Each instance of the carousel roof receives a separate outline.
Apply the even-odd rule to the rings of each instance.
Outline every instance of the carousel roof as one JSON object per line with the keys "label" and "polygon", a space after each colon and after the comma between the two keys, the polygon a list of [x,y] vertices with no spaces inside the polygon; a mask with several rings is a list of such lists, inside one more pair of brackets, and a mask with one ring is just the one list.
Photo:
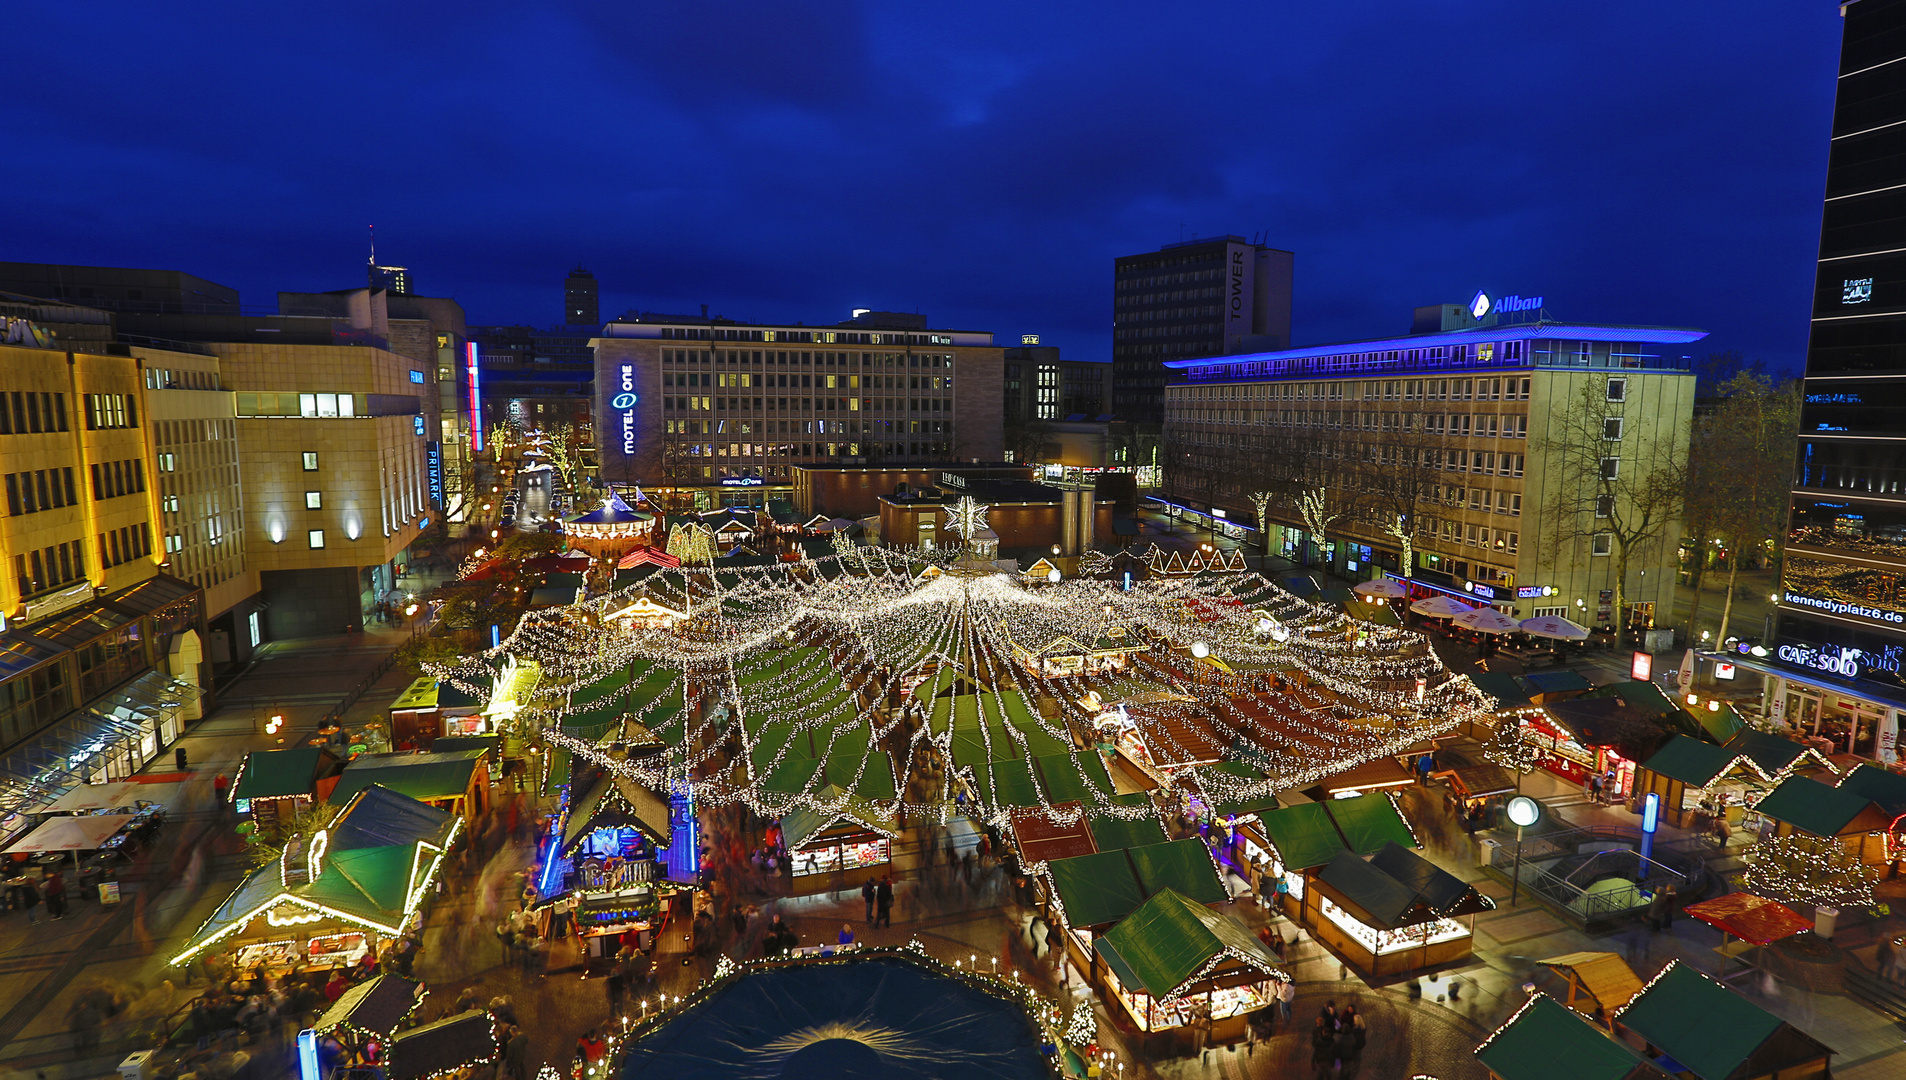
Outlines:
{"label": "carousel roof", "polygon": [[567,525],[623,525],[652,521],[654,515],[633,509],[619,494],[612,491],[595,510],[575,515],[564,520]]}

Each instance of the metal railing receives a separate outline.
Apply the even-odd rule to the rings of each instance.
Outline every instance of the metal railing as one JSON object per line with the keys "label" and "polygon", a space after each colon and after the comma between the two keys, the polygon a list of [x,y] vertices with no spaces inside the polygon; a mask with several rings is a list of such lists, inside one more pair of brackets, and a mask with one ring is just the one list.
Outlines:
{"label": "metal railing", "polygon": [[[1706,864],[1701,839],[1657,840],[1648,859],[1640,857],[1641,829],[1629,826],[1590,826],[1523,838],[1519,874],[1521,887],[1556,909],[1567,920],[1585,928],[1615,921],[1645,909],[1649,900],[1643,896],[1671,883],[1678,892],[1689,893]],[[1505,882],[1512,877],[1513,840],[1497,839],[1498,853],[1483,869]],[[1633,887],[1595,891],[1595,883],[1617,878]],[[1583,852],[1584,844],[1616,843],[1622,846]]]}

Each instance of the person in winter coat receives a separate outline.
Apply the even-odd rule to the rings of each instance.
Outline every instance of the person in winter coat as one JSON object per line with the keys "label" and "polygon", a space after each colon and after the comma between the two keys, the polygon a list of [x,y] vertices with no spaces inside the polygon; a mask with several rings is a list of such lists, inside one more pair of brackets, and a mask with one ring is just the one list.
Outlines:
{"label": "person in winter coat", "polygon": [[1310,1037],[1312,1068],[1316,1080],[1329,1080],[1335,1059],[1334,1052],[1336,1033],[1328,1016],[1319,1015]]}
{"label": "person in winter coat", "polygon": [[877,895],[876,877],[870,875],[863,885],[861,892],[865,902],[866,914],[866,921],[870,926],[874,924],[875,918],[875,907]]}

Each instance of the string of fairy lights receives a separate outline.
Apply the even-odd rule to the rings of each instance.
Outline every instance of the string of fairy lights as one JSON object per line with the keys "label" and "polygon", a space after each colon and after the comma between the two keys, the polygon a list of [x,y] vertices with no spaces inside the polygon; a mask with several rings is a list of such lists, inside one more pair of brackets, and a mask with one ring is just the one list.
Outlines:
{"label": "string of fairy lights", "polygon": [[[495,658],[510,654],[539,661],[543,680],[519,716],[551,743],[651,786],[691,777],[702,805],[740,801],[768,815],[803,808],[835,813],[850,800],[877,801],[903,814],[937,818],[959,786],[985,794],[972,768],[953,766],[955,735],[975,735],[992,767],[1018,760],[1035,776],[1036,748],[1091,746],[1106,708],[1142,689],[1164,697],[1125,714],[1156,759],[1187,770],[1212,805],[1309,784],[1490,714],[1489,700],[1408,631],[1363,623],[1295,596],[1255,573],[1204,574],[1131,583],[1077,578],[1051,583],[956,565],[945,552],[861,549],[765,567],[669,569],[580,604],[529,612],[510,636],[471,662],[435,673],[479,693]],[[1060,638],[1089,644],[1114,630],[1146,647],[1121,669],[1046,679],[1030,657]],[[924,701],[900,691],[940,670],[957,672],[967,716],[959,717],[943,696]],[[1036,782],[1034,807],[981,806],[990,819],[1002,823],[1015,808],[1067,823],[1079,812],[1053,806]],[[1088,782],[1084,811],[1129,818],[1151,811],[1114,802],[1113,792]],[[634,624],[616,617],[641,598],[679,616]],[[670,734],[660,751],[636,753],[630,734],[638,727]],[[606,733],[565,724],[607,715],[619,718]],[[878,764],[884,754],[893,776],[890,798]],[[1210,761],[1209,741],[1222,747],[1221,761]]]}

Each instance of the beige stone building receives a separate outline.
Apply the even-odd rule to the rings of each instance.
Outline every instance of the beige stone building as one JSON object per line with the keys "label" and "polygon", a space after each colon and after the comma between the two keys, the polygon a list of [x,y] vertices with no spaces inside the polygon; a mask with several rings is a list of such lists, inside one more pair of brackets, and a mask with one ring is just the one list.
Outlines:
{"label": "beige stone building", "polygon": [[[1175,511],[1259,545],[1255,525],[1270,529],[1270,551],[1356,580],[1403,572],[1404,547],[1394,525],[1401,517],[1411,545],[1410,579],[1424,589],[1492,603],[1519,618],[1555,613],[1590,626],[1613,626],[1618,595],[1628,608],[1623,625],[1647,627],[1671,612],[1679,531],[1677,498],[1646,508],[1651,481],[1674,481],[1688,447],[1695,387],[1683,346],[1706,336],[1702,330],[1556,322],[1540,317],[1539,298],[1529,321],[1472,317],[1464,304],[1419,309],[1418,333],[1335,345],[1169,362],[1181,380],[1165,390],[1166,501]],[[1312,536],[1298,499],[1305,491],[1324,493],[1325,535]],[[1624,544],[1644,510],[1659,524],[1648,540]],[[1255,491],[1272,492],[1265,523],[1255,523]]]}
{"label": "beige stone building", "polygon": [[782,326],[654,317],[609,323],[592,343],[596,353],[597,432],[602,476],[609,481],[642,484],[648,492],[696,492],[725,504],[763,505],[764,496],[791,494],[794,466],[805,464],[901,465],[914,462],[999,461],[1003,451],[1003,351],[988,332],[930,330],[919,316],[868,316],[830,327]]}

